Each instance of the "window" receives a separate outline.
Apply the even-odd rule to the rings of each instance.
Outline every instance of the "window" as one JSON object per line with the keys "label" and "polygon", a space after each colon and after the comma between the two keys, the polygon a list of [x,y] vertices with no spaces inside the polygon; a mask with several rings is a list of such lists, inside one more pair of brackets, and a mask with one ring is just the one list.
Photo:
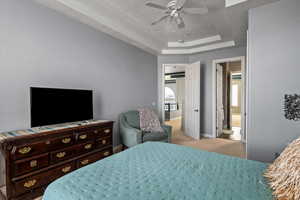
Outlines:
{"label": "window", "polygon": [[174,91],[170,88],[169,87],[165,87],[165,100],[168,101],[175,101],[176,98],[175,95]]}
{"label": "window", "polygon": [[238,92],[239,87],[238,84],[233,84],[232,87],[232,94],[231,101],[231,105],[237,107],[239,106],[238,99],[239,95],[238,97],[239,90]]}
{"label": "window", "polygon": [[176,111],[177,109],[176,97],[174,92],[171,88],[167,87],[165,87],[165,110],[168,111],[166,110]]}

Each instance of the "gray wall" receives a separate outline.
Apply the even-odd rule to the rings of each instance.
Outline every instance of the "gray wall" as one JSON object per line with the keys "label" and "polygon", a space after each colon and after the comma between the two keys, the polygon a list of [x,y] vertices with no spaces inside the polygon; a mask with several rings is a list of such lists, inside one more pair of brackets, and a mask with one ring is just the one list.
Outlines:
{"label": "gray wall", "polygon": [[300,80],[299,76],[300,72],[299,52],[300,48],[300,0],[282,0],[279,2],[254,9],[249,11],[249,35],[250,87],[250,96],[248,144],[247,149],[249,159],[265,161],[273,161],[275,152],[281,152],[286,145],[292,140],[300,136],[300,122],[294,122],[285,119],[282,111],[284,94],[300,94]]}
{"label": "gray wall", "polygon": [[[93,29],[88,26],[75,21],[47,8],[35,3],[31,0],[1,0],[0,5],[0,99],[0,131],[29,128],[30,124],[30,107],[29,86],[36,86],[90,89],[94,89],[94,118],[116,120],[119,113],[142,106],[150,106],[157,101],[157,57]],[[115,132],[114,141],[115,145],[119,144],[119,135]]]}

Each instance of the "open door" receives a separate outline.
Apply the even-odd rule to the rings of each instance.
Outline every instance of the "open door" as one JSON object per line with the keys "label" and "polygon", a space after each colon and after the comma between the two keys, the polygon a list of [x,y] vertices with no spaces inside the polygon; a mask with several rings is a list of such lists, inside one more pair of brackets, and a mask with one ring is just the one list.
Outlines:
{"label": "open door", "polygon": [[219,64],[217,64],[217,81],[216,86],[217,84],[217,88],[216,93],[217,91],[216,98],[217,96],[216,101],[217,101],[216,103],[217,107],[216,111],[217,121],[217,128],[216,126],[217,132],[217,137],[221,136],[222,135],[224,124],[223,126],[224,118],[224,112],[223,95],[223,66]]}
{"label": "open door", "polygon": [[185,70],[186,79],[185,90],[186,91],[185,98],[185,124],[184,126],[185,134],[195,139],[200,139],[200,62],[196,62],[187,66]]}

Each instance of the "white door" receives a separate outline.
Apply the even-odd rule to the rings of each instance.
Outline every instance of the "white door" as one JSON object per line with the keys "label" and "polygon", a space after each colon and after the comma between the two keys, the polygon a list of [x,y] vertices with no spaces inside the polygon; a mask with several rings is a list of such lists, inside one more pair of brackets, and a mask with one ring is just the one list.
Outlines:
{"label": "white door", "polygon": [[200,139],[200,62],[196,62],[187,66],[185,70],[186,74],[185,73],[186,78],[185,91],[185,124],[184,126],[185,134],[195,139]]}
{"label": "white door", "polygon": [[217,84],[216,82],[217,87],[217,91],[216,98],[217,96],[216,103],[217,107],[216,111],[217,119],[217,128],[216,126],[217,132],[217,137],[221,135],[223,131],[224,112],[223,95],[223,69],[222,65],[218,64],[217,65]]}

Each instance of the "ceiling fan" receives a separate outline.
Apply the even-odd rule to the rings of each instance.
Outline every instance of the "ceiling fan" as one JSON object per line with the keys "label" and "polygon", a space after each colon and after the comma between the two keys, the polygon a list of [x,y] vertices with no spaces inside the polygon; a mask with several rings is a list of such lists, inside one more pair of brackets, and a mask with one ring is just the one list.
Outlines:
{"label": "ceiling fan", "polygon": [[198,8],[185,8],[184,6],[186,2],[186,0],[171,0],[166,6],[155,3],[150,1],[146,2],[146,6],[158,9],[163,10],[165,15],[160,18],[157,20],[151,23],[152,26],[157,24],[165,20],[168,20],[168,23],[172,23],[174,22],[176,23],[178,28],[181,29],[185,28],[185,23],[183,18],[183,14],[198,14],[203,15],[207,13],[208,13],[208,9],[204,7]]}

